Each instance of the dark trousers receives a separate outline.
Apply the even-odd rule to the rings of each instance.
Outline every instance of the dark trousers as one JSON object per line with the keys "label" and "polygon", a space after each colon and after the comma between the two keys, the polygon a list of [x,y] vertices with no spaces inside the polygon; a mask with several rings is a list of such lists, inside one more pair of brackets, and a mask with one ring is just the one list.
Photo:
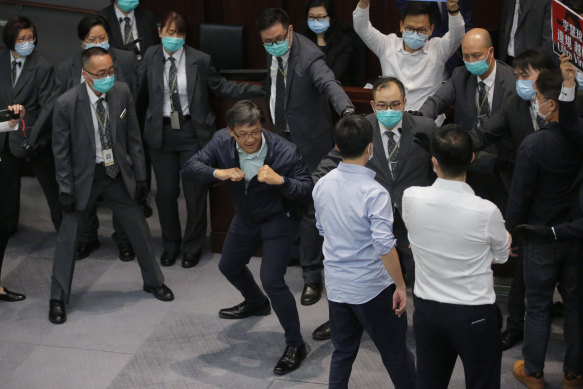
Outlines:
{"label": "dark trousers", "polygon": [[[87,219],[83,220],[79,227],[80,229],[78,241],[82,243],[87,243],[99,240],[98,237],[99,222],[97,214],[97,202],[90,211],[88,209],[87,215]],[[112,237],[117,244],[129,245],[129,239],[122,227],[120,221],[113,215],[112,222],[114,231]]]}
{"label": "dark trousers", "polygon": [[415,268],[413,256],[408,238],[408,232],[398,209],[395,209],[394,214],[393,233],[397,241],[396,247],[405,281],[407,286],[413,288],[415,280]]}
{"label": "dark trousers", "polygon": [[59,188],[56,179],[56,175],[53,155],[51,146],[47,145],[31,155],[30,160],[32,166],[46,198],[50,212],[52,222],[56,230],[58,231],[61,221],[61,210],[58,199]]}
{"label": "dark trousers", "polygon": [[58,233],[53,268],[51,290],[51,299],[55,299],[65,301],[69,300],[75,261],[75,251],[77,239],[79,222],[86,217],[87,212],[93,207],[99,196],[103,197],[106,203],[121,223],[124,230],[128,232],[129,239],[136,253],[137,260],[140,267],[144,285],[156,287],[164,284],[164,278],[156,259],[152,239],[140,205],[130,197],[120,173],[114,180],[107,175],[103,164],[95,165],[94,179],[92,185],[90,197],[85,211],[78,213],[63,212],[63,220]]}
{"label": "dark trousers", "polygon": [[417,363],[417,389],[447,389],[458,355],[462,361],[464,369],[466,388],[477,389],[493,389],[500,388],[502,351],[501,344],[501,326],[502,322],[500,310],[495,304],[472,306],[440,303],[415,297],[414,326],[414,332],[416,341]]}
{"label": "dark trousers", "polygon": [[302,217],[300,227],[300,264],[302,268],[304,281],[306,283],[322,283],[323,257],[322,251],[323,239],[316,227],[315,210],[312,201],[305,215]]}
{"label": "dark trousers", "polygon": [[513,278],[508,298],[508,316],[507,320],[506,331],[522,335],[524,331],[525,298],[525,291],[523,265],[522,253],[520,253],[518,257],[510,259],[514,262],[514,271]]}
{"label": "dark trousers", "polygon": [[171,253],[179,253],[182,247],[183,253],[190,254],[202,251],[206,237],[207,220],[206,219],[208,186],[191,180],[182,180],[182,187],[186,203],[187,215],[184,235],[182,235],[178,207],[178,198],[180,194],[181,177],[180,172],[187,160],[199,150],[200,146],[194,129],[190,120],[186,120],[182,124],[180,130],[172,130],[169,125],[164,125],[163,144],[159,150],[149,149],[157,185],[156,203],[162,232],[162,238],[164,250]]}
{"label": "dark trousers", "polygon": [[8,240],[11,234],[16,227],[18,222],[18,205],[20,194],[20,171],[21,161],[13,156],[8,149],[8,141],[6,141],[4,146],[0,148],[0,238],[0,277],[4,255]]}
{"label": "dark trousers", "polygon": [[378,296],[363,304],[351,304],[329,301],[331,339],[334,349],[331,360],[329,379],[329,388],[347,388],[353,364],[358,352],[363,331],[368,333],[378,350],[385,366],[396,389],[411,389],[415,387],[415,368],[413,356],[406,344],[407,320],[406,313],[398,319],[392,308],[392,299],[395,288],[394,284],[382,291]]}
{"label": "dark trousers", "polygon": [[282,214],[271,218],[260,224],[251,223],[236,215],[231,224],[225,240],[219,266],[221,272],[242,294],[246,302],[252,305],[259,305],[264,302],[265,296],[255,281],[247,266],[252,256],[257,252],[259,248],[263,247],[263,257],[261,261],[260,274],[261,283],[265,292],[271,301],[272,306],[285,333],[286,344],[296,346],[304,344],[300,329],[299,317],[295,300],[284,279],[289,259],[290,248],[298,232],[299,226],[299,219],[292,217],[288,217]]}
{"label": "dark trousers", "polygon": [[551,311],[555,287],[558,282],[558,290],[562,297],[564,306],[564,317],[565,355],[563,367],[564,371],[578,374],[582,373],[581,366],[581,327],[579,322],[578,279],[578,263],[581,259],[581,250],[580,243],[575,241],[569,242],[536,242],[526,240],[523,247],[524,276],[526,295],[526,313],[525,317],[523,354],[525,362],[525,369],[527,373],[531,374],[544,370],[544,363],[550,332],[550,327],[552,319]]}

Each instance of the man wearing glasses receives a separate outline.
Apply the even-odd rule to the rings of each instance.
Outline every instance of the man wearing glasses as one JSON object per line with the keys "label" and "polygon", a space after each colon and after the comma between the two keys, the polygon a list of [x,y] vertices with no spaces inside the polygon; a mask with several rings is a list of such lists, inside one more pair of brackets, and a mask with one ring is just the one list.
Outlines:
{"label": "man wearing glasses", "polygon": [[[213,181],[230,181],[230,188],[236,212],[223,246],[219,269],[232,285],[236,287],[245,299],[242,303],[219,311],[219,317],[225,319],[240,319],[252,316],[269,315],[272,306],[285,332],[286,349],[274,369],[274,374],[283,375],[297,369],[306,355],[306,349],[300,330],[299,317],[294,297],[285,282],[284,278],[289,260],[290,250],[300,226],[299,211],[310,203],[313,182],[300,154],[294,144],[262,128],[262,113],[255,104],[246,99],[233,105],[226,113],[227,128],[217,132],[206,146],[187,161],[182,172],[185,179],[202,181],[206,184]],[[265,294],[258,286],[247,266],[251,257],[263,247],[260,277]]]}
{"label": "man wearing glasses", "polygon": [[146,194],[146,173],[142,141],[131,93],[126,83],[116,83],[112,58],[105,49],[95,46],[82,53],[83,76],[86,82],[71,89],[57,99],[53,116],[53,148],[59,192],[59,199],[63,212],[63,219],[58,235],[53,265],[49,319],[53,324],[63,324],[66,320],[65,303],[69,301],[75,258],[75,247],[79,222],[87,218],[87,212],[93,208],[98,197],[102,196],[126,232],[137,257],[143,280],[143,290],[161,301],[171,301],[174,297],[172,292],[164,283],[164,278],[156,261],[150,232],[139,203]]}

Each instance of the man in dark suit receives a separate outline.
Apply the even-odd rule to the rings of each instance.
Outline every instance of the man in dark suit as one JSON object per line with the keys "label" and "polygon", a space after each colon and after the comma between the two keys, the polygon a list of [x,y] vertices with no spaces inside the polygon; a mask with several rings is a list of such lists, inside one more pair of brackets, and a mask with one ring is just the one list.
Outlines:
{"label": "man in dark suit", "polygon": [[[468,130],[474,127],[481,127],[486,120],[500,109],[505,98],[515,93],[515,82],[512,67],[494,59],[494,48],[488,31],[479,28],[475,28],[466,33],[462,41],[462,54],[466,66],[456,68],[451,78],[443,84],[436,93],[428,98],[420,109],[422,114],[433,119],[446,112],[451,106],[455,104],[455,123],[460,124],[464,129]],[[506,158],[512,151],[511,146],[508,139],[502,139],[496,145],[481,153],[468,171],[467,182],[474,190],[478,196],[490,200],[496,204],[499,209],[504,209],[506,202],[509,170],[500,171],[495,168],[498,155]]]}
{"label": "man in dark suit", "polygon": [[149,47],[160,43],[157,26],[157,22],[153,14],[149,11],[139,6],[139,1],[135,0],[112,0],[112,4],[99,12],[107,21],[111,29],[110,44],[113,47],[124,50],[134,51],[137,57],[140,61]]}
{"label": "man in dark suit", "polygon": [[[277,133],[296,144],[310,172],[316,168],[322,158],[333,147],[332,134],[332,117],[329,106],[331,104],[339,116],[354,112],[353,105],[330,69],[326,64],[324,54],[314,43],[299,33],[295,33],[286,12],[279,8],[270,8],[263,11],[257,18],[257,24],[262,42],[268,54],[267,58],[268,76],[266,80],[266,101]],[[301,233],[299,258],[303,268],[305,285],[302,295],[303,304],[307,305],[315,303],[320,298],[322,289],[322,258],[319,251],[305,245],[312,245],[312,240],[304,240],[303,235],[308,234],[313,235],[313,231],[306,231],[302,226]]]}
{"label": "man in dark suit", "polygon": [[125,83],[115,84],[113,61],[107,51],[99,47],[87,49],[82,56],[84,83],[73,88],[56,100],[53,122],[53,149],[60,192],[59,200],[63,209],[63,221],[58,235],[53,266],[49,320],[56,325],[66,322],[65,302],[69,301],[75,258],[75,247],[79,222],[85,218],[87,211],[92,209],[98,197],[102,196],[120,222],[136,252],[144,283],[143,289],[163,301],[171,301],[174,297],[172,292],[164,283],[164,278],[155,258],[152,239],[138,200],[146,193],[146,176],[143,149],[131,92]]}

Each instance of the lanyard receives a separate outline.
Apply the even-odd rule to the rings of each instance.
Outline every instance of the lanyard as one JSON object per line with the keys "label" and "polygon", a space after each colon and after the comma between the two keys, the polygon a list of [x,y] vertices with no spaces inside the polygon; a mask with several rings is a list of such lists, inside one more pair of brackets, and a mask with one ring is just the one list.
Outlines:
{"label": "lanyard", "polygon": [[[134,17],[130,18],[130,30],[129,28],[130,33],[126,36],[124,36],[124,45],[127,45],[129,42],[129,38],[132,34],[133,36],[133,31]],[[124,34],[124,30],[122,28],[122,34]],[[124,23],[128,23],[129,22],[124,21]],[[120,30],[121,28],[121,23],[120,25]],[[135,37],[134,38],[135,40]]]}
{"label": "lanyard", "polygon": [[[478,101],[479,97],[476,100],[476,107],[478,115],[479,115],[483,106],[488,100],[489,92],[491,88],[488,86],[486,86],[485,89],[485,94],[478,106]],[[478,116],[479,119],[482,116]],[[479,92],[478,91],[478,96],[479,96]]]}
{"label": "lanyard", "polygon": [[282,74],[284,78],[287,78],[287,70],[289,59],[288,57],[288,60],[284,63],[282,58],[282,63],[283,67],[281,68],[279,67],[279,63],[277,63],[278,71]]}
{"label": "lanyard", "polygon": [[[399,138],[399,141],[397,141],[393,149],[394,150],[388,150],[389,152],[389,156],[387,157],[387,161],[391,162],[390,161],[393,156],[394,156],[395,152],[399,149],[401,138]],[[390,137],[389,132],[388,130],[384,132],[386,133],[388,137]]]}

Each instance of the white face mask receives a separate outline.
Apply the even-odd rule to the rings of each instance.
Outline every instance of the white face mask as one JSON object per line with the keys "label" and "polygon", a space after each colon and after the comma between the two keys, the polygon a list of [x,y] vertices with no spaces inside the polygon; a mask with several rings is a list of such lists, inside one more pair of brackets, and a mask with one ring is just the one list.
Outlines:
{"label": "white face mask", "polygon": [[548,100],[541,104],[539,104],[537,99],[534,99],[533,103],[534,105],[533,107],[538,117],[546,121],[547,116],[550,114],[550,111],[546,113],[548,114],[542,114],[540,111],[540,107],[546,104],[552,100]]}
{"label": "white face mask", "polygon": [[367,152],[369,156],[368,160],[370,161],[373,157],[373,151],[371,149],[371,145],[369,145],[367,151]]}

